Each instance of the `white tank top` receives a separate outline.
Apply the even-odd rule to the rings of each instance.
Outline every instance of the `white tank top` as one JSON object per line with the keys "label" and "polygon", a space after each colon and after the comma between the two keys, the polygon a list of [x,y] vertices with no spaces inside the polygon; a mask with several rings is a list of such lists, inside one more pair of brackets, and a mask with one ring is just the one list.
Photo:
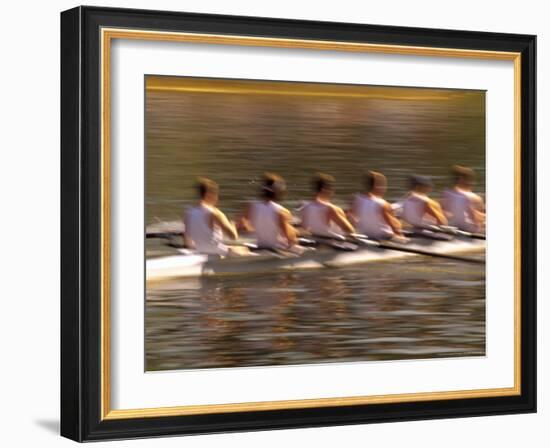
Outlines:
{"label": "white tank top", "polygon": [[393,231],[384,218],[383,214],[383,210],[385,202],[382,198],[360,194],[355,196],[355,209],[358,221],[357,226],[359,231],[372,238],[376,238],[381,239],[390,237],[393,235]]}
{"label": "white tank top", "polygon": [[329,220],[329,214],[330,210],[328,205],[322,203],[316,200],[314,200],[307,203],[301,210],[302,226],[304,229],[310,232],[314,235],[323,236],[332,236],[341,234],[339,227]]}
{"label": "white tank top", "polygon": [[421,227],[435,224],[436,222],[433,218],[425,213],[426,208],[426,204],[430,199],[425,195],[412,192],[406,199],[403,204],[402,213],[402,218],[410,224],[417,227]]}
{"label": "white tank top", "polygon": [[476,194],[462,190],[452,189],[451,190],[447,190],[443,193],[442,202],[445,212],[449,214],[449,225],[456,227],[462,230],[473,231],[477,230],[477,226],[472,220],[469,213]]}
{"label": "white tank top", "polygon": [[280,228],[279,214],[283,207],[272,201],[258,201],[251,204],[249,213],[249,217],[255,232],[257,243],[260,247],[267,247],[271,248],[282,247],[286,245],[286,239],[283,235]]}
{"label": "white tank top", "polygon": [[229,248],[222,243],[223,234],[220,228],[215,225],[211,225],[212,210],[208,206],[202,205],[187,208],[185,219],[185,232],[187,237],[193,242],[195,250],[201,253],[210,254],[226,255]]}

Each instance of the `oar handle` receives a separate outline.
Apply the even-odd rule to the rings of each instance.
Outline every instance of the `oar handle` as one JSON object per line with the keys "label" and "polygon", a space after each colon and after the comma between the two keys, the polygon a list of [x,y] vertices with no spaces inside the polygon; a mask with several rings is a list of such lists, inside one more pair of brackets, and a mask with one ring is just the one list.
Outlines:
{"label": "oar handle", "polygon": [[146,234],[146,238],[162,238],[167,239],[176,236],[183,236],[184,232],[182,231],[147,231]]}
{"label": "oar handle", "polygon": [[435,257],[467,262],[473,263],[484,264],[485,260],[481,259],[463,256],[451,254],[446,254],[424,250],[422,249],[412,248],[404,246],[400,246],[389,243],[382,243],[378,243],[378,247],[385,249],[398,251],[417,254],[422,255]]}
{"label": "oar handle", "polygon": [[475,239],[481,239],[485,240],[487,235],[480,233],[470,232],[459,229],[455,227],[447,226],[433,226],[425,226],[426,230],[429,230],[434,232],[447,234],[451,235],[467,237]]}

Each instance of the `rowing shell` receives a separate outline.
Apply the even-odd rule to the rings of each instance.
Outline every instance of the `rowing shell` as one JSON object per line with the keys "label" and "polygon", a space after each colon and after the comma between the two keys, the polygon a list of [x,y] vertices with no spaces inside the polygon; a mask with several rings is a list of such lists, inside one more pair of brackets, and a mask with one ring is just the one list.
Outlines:
{"label": "rowing shell", "polygon": [[[371,246],[366,246],[353,251],[341,251],[328,247],[320,247],[316,249],[307,251],[301,255],[283,255],[267,251],[259,251],[248,256],[222,257],[215,255],[188,253],[148,259],[146,263],[146,274],[147,282],[153,282],[170,279],[190,277],[231,274],[243,274],[290,270],[318,269],[331,267],[335,268],[362,264],[377,261],[393,260],[420,255]],[[413,238],[405,247],[409,249],[427,250],[440,254],[455,254],[467,252],[485,251],[485,241],[467,238],[458,237],[448,241],[442,241],[423,238]]]}

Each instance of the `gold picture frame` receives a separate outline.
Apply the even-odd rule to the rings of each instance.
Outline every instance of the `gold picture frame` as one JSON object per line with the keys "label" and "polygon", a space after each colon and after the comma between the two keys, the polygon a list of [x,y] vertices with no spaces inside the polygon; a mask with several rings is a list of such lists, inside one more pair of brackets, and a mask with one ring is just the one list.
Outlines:
{"label": "gold picture frame", "polygon": [[[156,24],[180,18],[182,28],[192,28],[190,32],[165,29],[148,29],[142,25],[131,26],[133,18],[129,12],[83,7],[63,13],[66,37],[80,33],[82,39],[94,40],[98,53],[94,57],[99,74],[97,95],[100,120],[98,131],[99,153],[97,188],[99,198],[97,222],[99,226],[99,247],[97,265],[99,276],[98,318],[97,327],[99,337],[97,366],[100,370],[96,385],[99,389],[98,404],[88,408],[83,397],[73,397],[75,385],[67,386],[65,396],[77,402],[86,418],[76,423],[64,413],[62,431],[66,436],[80,440],[103,438],[132,437],[133,432],[127,428],[128,422],[148,420],[146,434],[164,433],[160,422],[163,418],[184,419],[193,416],[232,415],[234,419],[246,412],[260,414],[267,411],[294,411],[323,408],[337,414],[339,408],[353,409],[403,403],[417,404],[438,402],[450,407],[455,400],[501,399],[511,407],[533,409],[532,370],[533,357],[532,348],[524,349],[532,338],[525,334],[532,331],[533,316],[524,301],[535,299],[525,297],[525,279],[534,275],[533,243],[525,243],[525,215],[533,210],[530,181],[524,174],[533,169],[531,155],[534,150],[531,131],[533,103],[529,91],[534,89],[534,75],[531,70],[534,40],[532,36],[502,36],[502,49],[490,49],[490,36],[475,36],[477,48],[460,47],[460,42],[472,37],[449,31],[443,37],[429,29],[423,32],[434,44],[406,44],[407,36],[393,43],[388,28],[372,31],[383,37],[386,32],[386,43],[374,41],[367,35],[364,42],[350,42],[345,39],[345,26],[340,26],[344,37],[339,40],[251,35],[244,31],[239,35],[222,32],[197,32],[192,22],[199,19],[175,13],[143,13],[146,20]],[[514,307],[514,387],[456,391],[275,401],[133,409],[111,409],[110,293],[111,201],[110,186],[111,164],[111,46],[116,39],[192,43],[263,48],[311,49],[325,51],[356,52],[512,61],[514,66],[514,152],[515,156],[514,201],[515,216],[514,229],[515,274]],[[84,50],[75,41],[67,47],[65,80],[83,68],[73,56]],[[181,429],[175,433],[203,432],[204,424],[198,424],[190,430],[183,419]],[[67,355],[64,361],[67,371],[73,369],[75,363],[82,362]],[[64,123],[70,130],[64,131],[69,135],[75,125],[86,126],[86,117],[79,117],[80,123]],[[83,21],[93,24],[94,36],[77,25]],[[298,30],[302,24],[281,22],[279,26]],[[318,28],[337,31],[339,24],[321,24]],[[71,346],[65,352],[74,354],[84,348]],[[476,411],[457,411],[463,415],[475,415]],[[219,19],[200,16],[216,25]],[[236,428],[249,429],[255,426],[239,425],[237,420]],[[61,151],[73,151],[66,142]],[[85,420],[97,422],[95,426],[83,424]],[[76,94],[72,85],[65,95]],[[66,248],[67,253],[83,248]],[[528,232],[535,223],[528,221]],[[86,394],[95,387],[88,385]],[[530,259],[530,265],[526,267],[525,259]],[[84,88],[82,78],[78,89]],[[65,211],[67,217],[75,210]],[[530,322],[530,328],[525,328],[525,322]],[[72,109],[65,105],[66,114]],[[83,388],[82,377],[77,378]],[[526,380],[532,384],[526,389]],[[75,300],[67,296],[63,300]],[[65,317],[64,325],[70,325]]]}

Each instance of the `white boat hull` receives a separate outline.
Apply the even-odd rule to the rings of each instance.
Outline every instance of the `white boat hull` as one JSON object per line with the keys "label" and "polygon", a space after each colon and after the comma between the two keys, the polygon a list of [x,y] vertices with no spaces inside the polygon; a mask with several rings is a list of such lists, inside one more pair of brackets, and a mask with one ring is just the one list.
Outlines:
{"label": "white boat hull", "polygon": [[[414,253],[385,249],[372,246],[366,246],[354,251],[340,251],[326,247],[308,251],[299,256],[283,256],[267,251],[248,256],[222,258],[215,255],[193,254],[181,254],[163,257],[148,259],[146,263],[146,277],[148,283],[170,279],[216,275],[246,274],[288,270],[320,269],[329,267],[336,268],[378,261],[383,261],[418,256]],[[466,238],[456,238],[450,241],[442,241],[419,238],[405,246],[409,249],[415,249],[442,254],[456,254],[468,252],[485,250],[485,241]]]}

